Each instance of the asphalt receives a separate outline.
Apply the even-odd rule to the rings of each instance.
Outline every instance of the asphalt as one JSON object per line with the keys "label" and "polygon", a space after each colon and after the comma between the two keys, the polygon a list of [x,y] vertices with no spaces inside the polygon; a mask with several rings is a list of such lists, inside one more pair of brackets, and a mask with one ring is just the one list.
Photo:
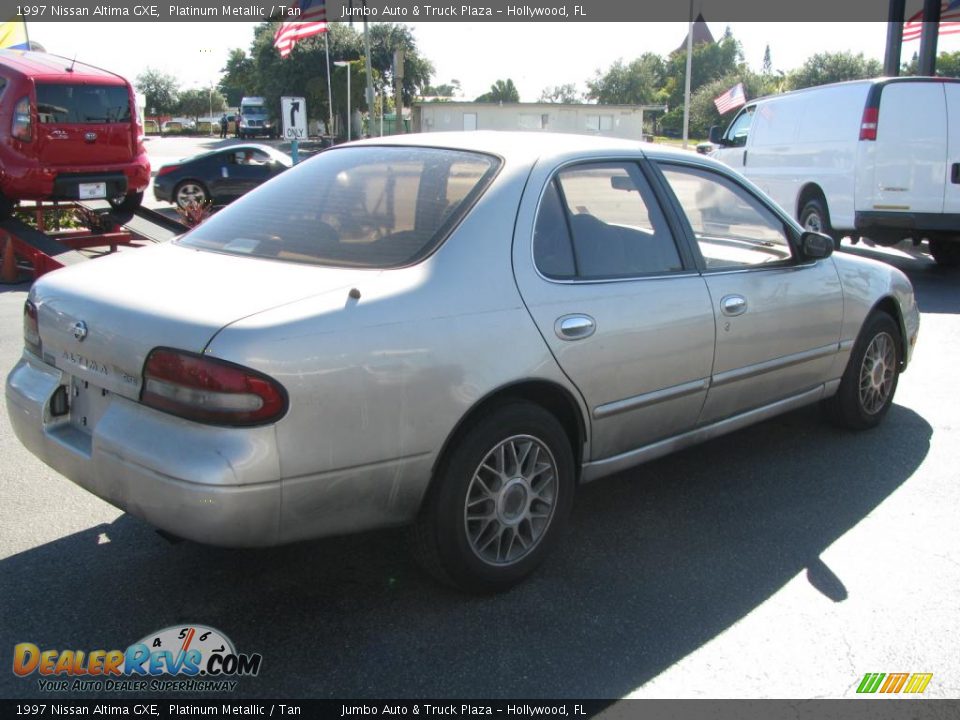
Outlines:
{"label": "asphalt", "polygon": [[[4,409],[0,418],[0,698],[38,697],[37,677],[22,679],[10,672],[13,644],[30,641],[43,648],[119,649],[172,624],[201,623],[220,629],[242,652],[263,654],[260,676],[242,679],[234,697],[337,698],[604,698],[641,697],[850,698],[866,672],[933,672],[925,697],[960,698],[960,605],[960,532],[957,440],[960,417],[956,358],[960,356],[960,272],[942,271],[920,253],[859,247],[844,250],[887,259],[908,272],[918,293],[923,323],[914,363],[902,378],[894,406],[882,427],[866,433],[841,432],[822,422],[816,408],[803,409],[580,489],[569,530],[539,573],[512,592],[487,598],[465,597],[423,576],[406,551],[402,530],[392,530],[256,551],[233,551],[165,541],[143,522],[121,513],[60,477],[25,450],[14,438]],[[0,286],[0,366],[6,373],[20,354],[25,286]]]}

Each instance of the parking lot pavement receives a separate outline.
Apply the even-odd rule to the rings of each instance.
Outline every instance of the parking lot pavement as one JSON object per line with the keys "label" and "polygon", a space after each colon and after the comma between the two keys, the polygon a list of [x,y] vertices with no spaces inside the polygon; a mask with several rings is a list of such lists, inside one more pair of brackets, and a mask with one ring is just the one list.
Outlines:
{"label": "parking lot pavement", "polygon": [[[960,417],[956,360],[960,355],[960,273],[938,270],[923,254],[858,246],[844,251],[888,259],[911,274],[923,314],[918,348],[884,426],[866,433],[840,432],[821,422],[815,408],[803,409],[581,489],[568,533],[538,575],[507,594],[485,598],[466,597],[433,584],[409,560],[399,530],[321,540],[277,549],[236,551],[165,542],[146,525],[71,485],[24,450],[13,437],[5,411],[0,412],[0,572],[5,597],[0,628],[0,697],[37,697],[36,679],[18,679],[9,671],[12,646],[27,641],[49,648],[123,648],[149,633],[179,623],[204,623],[225,632],[242,652],[263,653],[261,675],[241,680],[236,697],[427,698],[813,697],[850,698],[866,672],[930,672],[926,697],[960,697],[960,605],[960,539],[957,446]],[[20,352],[24,286],[0,287],[0,368],[10,369]]]}

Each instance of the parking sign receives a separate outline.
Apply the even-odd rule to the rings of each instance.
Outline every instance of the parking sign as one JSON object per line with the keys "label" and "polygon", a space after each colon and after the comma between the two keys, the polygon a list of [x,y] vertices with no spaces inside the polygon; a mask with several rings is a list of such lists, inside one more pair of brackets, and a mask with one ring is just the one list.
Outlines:
{"label": "parking sign", "polygon": [[305,140],[307,136],[307,119],[305,97],[289,97],[285,96],[280,99],[284,138],[291,140]]}

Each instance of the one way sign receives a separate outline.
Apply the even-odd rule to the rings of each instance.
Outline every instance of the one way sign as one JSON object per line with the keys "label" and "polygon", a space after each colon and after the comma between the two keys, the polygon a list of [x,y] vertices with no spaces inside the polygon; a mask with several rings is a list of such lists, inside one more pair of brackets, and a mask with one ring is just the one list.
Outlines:
{"label": "one way sign", "polygon": [[290,140],[307,140],[307,119],[305,97],[289,97],[285,96],[280,99],[284,138]]}

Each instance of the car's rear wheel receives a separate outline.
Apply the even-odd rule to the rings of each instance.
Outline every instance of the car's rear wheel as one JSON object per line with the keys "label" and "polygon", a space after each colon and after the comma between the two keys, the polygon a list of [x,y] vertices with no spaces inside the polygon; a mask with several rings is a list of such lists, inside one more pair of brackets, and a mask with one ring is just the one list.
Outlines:
{"label": "car's rear wheel", "polygon": [[539,406],[518,400],[497,406],[472,425],[454,443],[439,466],[437,477],[411,534],[414,550],[422,565],[436,578],[467,591],[485,593],[505,590],[524,579],[542,562],[564,525],[571,509],[574,489],[574,458],[566,432],[554,416]]}
{"label": "car's rear wheel", "polygon": [[174,190],[174,200],[177,205],[182,208],[186,207],[192,202],[199,204],[204,204],[210,201],[210,195],[204,184],[195,180],[184,180],[178,184]]}
{"label": "car's rear wheel", "polygon": [[945,267],[955,267],[960,266],[960,238],[953,240],[939,238],[929,240],[930,251],[932,256],[938,265]]}
{"label": "car's rear wheel", "polygon": [[863,327],[856,343],[836,394],[824,401],[823,406],[828,417],[835,423],[848,429],[861,430],[875,427],[880,423],[892,404],[898,381],[902,347],[898,325],[888,314],[878,311],[869,316]]}
{"label": "car's rear wheel", "polygon": [[141,206],[144,195],[143,191],[142,192],[131,193],[121,197],[109,199],[108,202],[114,210],[125,212],[133,212]]}

